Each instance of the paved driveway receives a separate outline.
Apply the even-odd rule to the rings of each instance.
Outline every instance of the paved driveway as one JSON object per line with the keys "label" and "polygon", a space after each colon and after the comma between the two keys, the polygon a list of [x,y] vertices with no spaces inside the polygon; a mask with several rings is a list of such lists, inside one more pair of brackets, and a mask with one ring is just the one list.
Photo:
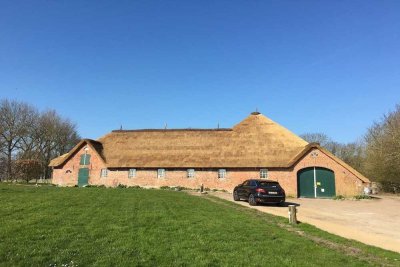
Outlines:
{"label": "paved driveway", "polygon": [[[377,199],[356,201],[356,200],[307,199],[287,199],[288,202],[299,205],[297,217],[299,221],[308,223],[326,231],[346,238],[357,240],[361,242],[386,249],[395,251],[400,253],[400,196],[381,196]],[[280,216],[288,217],[288,208],[269,205],[265,205],[253,207],[249,206],[246,201],[240,201],[239,204],[260,210],[261,211]],[[233,201],[231,194],[219,192],[211,193],[211,194],[227,200]]]}

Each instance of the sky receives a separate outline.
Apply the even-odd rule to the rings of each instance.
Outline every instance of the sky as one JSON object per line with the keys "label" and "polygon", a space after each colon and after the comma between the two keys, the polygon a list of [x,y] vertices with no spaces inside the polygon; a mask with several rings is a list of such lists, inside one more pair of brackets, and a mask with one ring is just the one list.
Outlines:
{"label": "sky", "polygon": [[400,103],[400,1],[276,1],[257,0],[247,1],[224,0],[212,1],[68,1],[0,1],[0,99],[13,99],[30,103],[40,110],[54,109],[61,115],[76,123],[81,137],[96,139],[115,129],[163,128],[166,123],[169,128],[205,128],[232,127],[256,110],[296,133],[322,132],[339,142],[350,142],[360,139],[371,125]]}

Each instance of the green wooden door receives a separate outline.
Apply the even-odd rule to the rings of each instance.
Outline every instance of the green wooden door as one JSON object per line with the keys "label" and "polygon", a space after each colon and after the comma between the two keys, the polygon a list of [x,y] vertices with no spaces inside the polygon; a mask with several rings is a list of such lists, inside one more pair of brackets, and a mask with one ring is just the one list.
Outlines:
{"label": "green wooden door", "polygon": [[316,168],[316,175],[317,193],[317,197],[324,198],[330,198],[335,196],[335,179],[334,174],[331,170],[323,168]]}
{"label": "green wooden door", "polygon": [[315,197],[314,184],[314,168],[307,168],[300,170],[298,173],[298,197],[304,197],[313,198]]}
{"label": "green wooden door", "polygon": [[89,169],[87,168],[81,168],[79,169],[78,178],[78,186],[80,187],[88,185],[89,171]]}
{"label": "green wooden door", "polygon": [[298,172],[298,197],[319,198],[330,198],[335,196],[335,177],[333,171],[324,168],[318,167],[312,167],[303,169]]}

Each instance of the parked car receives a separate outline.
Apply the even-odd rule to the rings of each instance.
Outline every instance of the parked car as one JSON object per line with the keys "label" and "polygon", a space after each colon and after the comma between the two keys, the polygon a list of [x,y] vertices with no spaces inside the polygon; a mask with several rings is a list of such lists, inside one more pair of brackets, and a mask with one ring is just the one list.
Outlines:
{"label": "parked car", "polygon": [[238,201],[244,199],[248,201],[250,205],[254,206],[260,203],[272,203],[282,205],[285,201],[286,196],[284,190],[277,181],[274,181],[262,179],[249,179],[238,185],[234,188],[233,193],[233,200]]}

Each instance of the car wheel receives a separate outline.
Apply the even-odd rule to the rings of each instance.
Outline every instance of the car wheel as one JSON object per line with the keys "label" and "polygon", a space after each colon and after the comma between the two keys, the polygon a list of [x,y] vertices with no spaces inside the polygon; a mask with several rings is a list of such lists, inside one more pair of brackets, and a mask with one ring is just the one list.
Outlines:
{"label": "car wheel", "polygon": [[250,194],[248,200],[249,204],[252,206],[256,206],[257,204],[256,200],[253,194]]}
{"label": "car wheel", "polygon": [[234,201],[239,201],[240,200],[240,196],[239,198],[237,191],[234,191],[233,193],[233,197]]}

